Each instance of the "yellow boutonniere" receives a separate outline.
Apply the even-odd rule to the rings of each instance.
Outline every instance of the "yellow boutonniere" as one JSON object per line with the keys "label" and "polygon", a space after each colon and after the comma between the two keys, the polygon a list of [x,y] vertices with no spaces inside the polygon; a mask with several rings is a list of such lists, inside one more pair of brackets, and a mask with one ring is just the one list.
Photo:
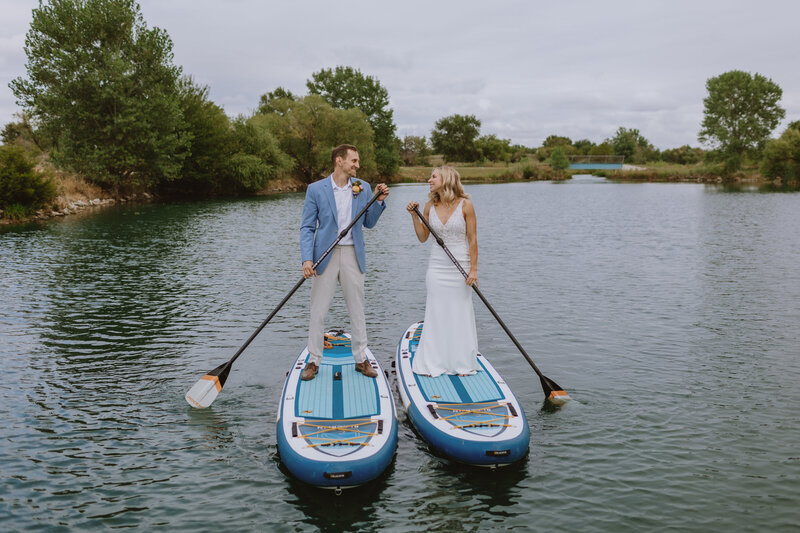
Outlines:
{"label": "yellow boutonniere", "polygon": [[353,196],[356,197],[361,191],[362,190],[361,183],[359,180],[355,180],[357,181],[352,182],[352,188]]}

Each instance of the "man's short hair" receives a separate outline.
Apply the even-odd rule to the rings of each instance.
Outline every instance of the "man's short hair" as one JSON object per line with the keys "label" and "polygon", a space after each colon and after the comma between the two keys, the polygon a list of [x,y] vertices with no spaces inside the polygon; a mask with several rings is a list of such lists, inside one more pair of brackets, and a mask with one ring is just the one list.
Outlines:
{"label": "man's short hair", "polygon": [[357,153],[358,153],[358,149],[354,145],[348,144],[343,144],[336,147],[332,150],[331,156],[331,160],[335,168],[335,166],[337,157],[345,158],[349,149]]}

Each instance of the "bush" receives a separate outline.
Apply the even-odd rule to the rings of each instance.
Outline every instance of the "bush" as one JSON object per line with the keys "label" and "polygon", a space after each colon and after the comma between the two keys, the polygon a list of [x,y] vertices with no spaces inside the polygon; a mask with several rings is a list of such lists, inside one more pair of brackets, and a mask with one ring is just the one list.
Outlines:
{"label": "bush", "polygon": [[534,177],[538,177],[538,174],[535,168],[529,164],[527,164],[522,167],[522,174],[524,179],[530,179]]}
{"label": "bush", "polygon": [[[23,149],[16,146],[0,146],[0,208],[4,209],[3,216],[7,218],[23,218],[39,207],[52,200],[56,195],[56,185],[53,180],[42,173],[34,170],[34,164],[26,157]],[[25,213],[19,216],[24,209]]]}
{"label": "bush", "polygon": [[780,138],[768,141],[764,150],[761,166],[761,170],[764,175],[771,178],[781,178],[788,181],[800,180],[800,130],[790,127],[782,134]]}
{"label": "bush", "polygon": [[34,209],[30,207],[25,206],[18,204],[13,204],[6,207],[2,210],[0,210],[1,217],[11,220],[22,220],[30,216],[34,213]]}

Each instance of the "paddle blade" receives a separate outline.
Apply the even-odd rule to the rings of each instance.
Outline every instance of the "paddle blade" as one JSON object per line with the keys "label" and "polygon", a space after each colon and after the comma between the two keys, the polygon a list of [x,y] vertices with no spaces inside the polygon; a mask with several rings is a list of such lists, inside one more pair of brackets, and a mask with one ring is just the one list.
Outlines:
{"label": "paddle blade", "polygon": [[562,405],[571,399],[567,393],[559,386],[555,382],[544,376],[541,376],[541,383],[546,396],[546,400],[556,405]]}
{"label": "paddle blade", "polygon": [[230,362],[227,362],[204,375],[186,394],[185,399],[193,408],[205,408],[210,406],[216,398],[224,385],[231,368]]}

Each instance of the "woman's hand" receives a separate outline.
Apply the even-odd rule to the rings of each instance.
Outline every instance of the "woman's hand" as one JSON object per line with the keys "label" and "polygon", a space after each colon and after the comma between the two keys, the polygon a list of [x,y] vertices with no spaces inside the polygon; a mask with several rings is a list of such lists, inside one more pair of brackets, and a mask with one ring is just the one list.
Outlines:
{"label": "woman's hand", "polygon": [[466,284],[470,286],[476,285],[476,287],[478,282],[477,271],[475,270],[471,270],[468,275],[468,276],[465,281]]}
{"label": "woman's hand", "polygon": [[412,201],[407,205],[407,209],[412,216],[416,215],[415,211],[415,207],[417,210],[419,207],[419,203],[417,202]]}

